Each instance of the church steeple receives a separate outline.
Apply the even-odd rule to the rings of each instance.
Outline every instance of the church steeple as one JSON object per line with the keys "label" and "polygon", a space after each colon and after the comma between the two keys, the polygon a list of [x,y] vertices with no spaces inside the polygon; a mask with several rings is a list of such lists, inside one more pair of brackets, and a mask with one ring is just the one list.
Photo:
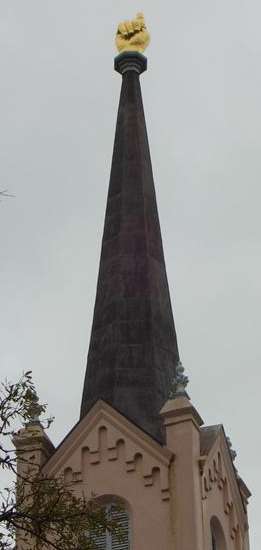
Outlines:
{"label": "church steeple", "polygon": [[93,322],[81,408],[81,419],[98,399],[104,400],[159,441],[163,439],[159,412],[168,397],[169,389],[179,357],[167,279],[148,142],[139,77],[146,70],[147,62],[145,55],[133,51],[120,53],[115,60],[115,68],[122,76],[122,86],[118,114],[105,221]]}

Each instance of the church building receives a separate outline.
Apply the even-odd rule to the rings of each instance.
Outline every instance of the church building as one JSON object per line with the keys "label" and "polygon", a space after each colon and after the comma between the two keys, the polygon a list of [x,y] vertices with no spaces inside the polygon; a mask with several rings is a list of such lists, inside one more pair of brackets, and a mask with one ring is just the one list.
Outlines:
{"label": "church building", "polygon": [[[234,465],[235,454],[222,425],[205,426],[200,414],[195,408],[186,389],[188,381],[180,360],[167,278],[140,83],[140,75],[148,69],[140,38],[128,48],[122,48],[115,60],[115,70],[120,74],[122,81],[106,210],[96,297],[79,421],[55,450],[42,428],[42,444],[39,448],[38,460],[44,474],[63,477],[72,483],[76,492],[91,498],[95,495],[99,502],[113,511],[116,504],[121,504],[120,518],[124,531],[124,538],[121,543],[108,532],[104,532],[96,542],[98,550],[249,550],[247,504],[250,493]],[[118,31],[118,42],[127,38]]]}

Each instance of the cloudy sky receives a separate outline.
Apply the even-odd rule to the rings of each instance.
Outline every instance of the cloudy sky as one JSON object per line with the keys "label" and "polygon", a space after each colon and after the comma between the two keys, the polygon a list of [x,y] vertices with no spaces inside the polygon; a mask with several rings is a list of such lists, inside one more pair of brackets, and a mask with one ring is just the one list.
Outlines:
{"label": "cloudy sky", "polygon": [[142,76],[142,86],[170,288],[181,357],[190,379],[189,393],[207,424],[223,423],[238,453],[236,466],[254,494],[250,504],[251,548],[257,550],[261,548],[260,387],[260,314],[261,282],[260,274],[261,128],[260,96],[261,72],[260,2],[256,0],[170,0],[160,3],[143,0],[142,5],[129,0],[86,1],[73,0],[1,0],[0,5],[0,63],[1,77],[0,186],[16,196],[0,202],[0,308],[1,374],[15,381],[23,370],[32,369],[41,399],[49,403],[49,411],[57,417],[49,434],[56,445],[78,419],[95,294],[102,230],[121,77],[113,71],[115,27],[121,19],[130,18],[142,8],[153,37],[148,51],[148,72]]}

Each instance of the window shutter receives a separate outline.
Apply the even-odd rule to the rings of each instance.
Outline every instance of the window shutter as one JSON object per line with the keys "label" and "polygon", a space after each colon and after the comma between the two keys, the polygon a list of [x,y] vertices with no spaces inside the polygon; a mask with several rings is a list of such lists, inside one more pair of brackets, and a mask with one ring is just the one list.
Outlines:
{"label": "window shutter", "polygon": [[95,546],[95,550],[107,550],[106,539],[107,541],[106,533],[105,531],[98,535],[96,535],[92,534],[91,539]]}
{"label": "window shutter", "polygon": [[92,533],[91,539],[95,546],[95,550],[130,550],[129,527],[129,518],[128,514],[126,510],[119,510],[112,504],[110,504],[105,507],[109,518],[118,522],[119,528],[117,537],[117,532],[111,533],[108,531],[104,531],[98,535]]}
{"label": "window shutter", "polygon": [[112,519],[118,522],[119,526],[119,530],[120,538],[117,537],[117,533],[113,533],[111,536],[111,550],[129,550],[130,546],[129,535],[129,519],[127,511],[123,510],[115,510],[112,505],[111,511],[111,515]]}

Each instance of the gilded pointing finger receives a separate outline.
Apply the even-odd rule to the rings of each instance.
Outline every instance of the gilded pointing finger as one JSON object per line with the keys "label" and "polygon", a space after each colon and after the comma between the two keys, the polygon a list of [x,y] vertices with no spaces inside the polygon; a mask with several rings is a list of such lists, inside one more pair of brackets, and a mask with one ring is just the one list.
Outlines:
{"label": "gilded pointing finger", "polygon": [[134,51],[143,52],[148,45],[150,41],[150,36],[145,24],[144,15],[139,13],[133,20],[126,20],[120,23],[117,30],[116,39],[116,45],[119,52],[126,51]]}

